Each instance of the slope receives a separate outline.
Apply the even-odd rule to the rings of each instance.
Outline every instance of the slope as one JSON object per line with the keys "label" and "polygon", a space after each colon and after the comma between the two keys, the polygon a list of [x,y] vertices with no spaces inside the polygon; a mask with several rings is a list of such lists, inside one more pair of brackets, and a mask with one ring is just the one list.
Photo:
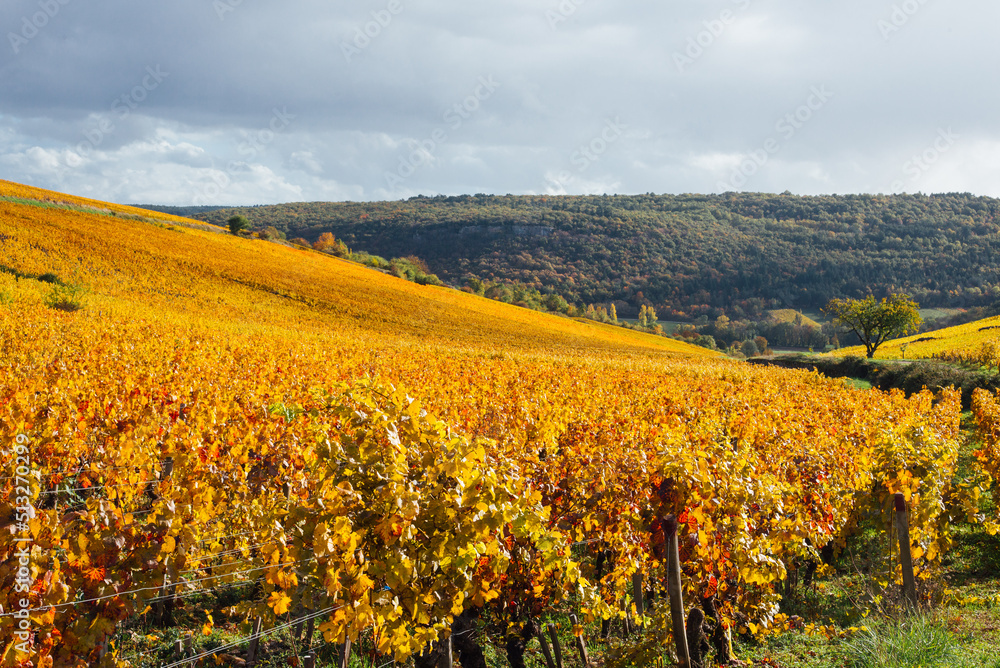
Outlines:
{"label": "slope", "polygon": [[12,201],[22,203],[51,206],[57,208],[76,208],[101,214],[119,215],[136,219],[175,223],[205,229],[204,223],[180,216],[129,206],[116,204],[60,193],[0,179],[0,200]]}
{"label": "slope", "polygon": [[[453,346],[495,347],[501,344],[515,349],[573,351],[588,350],[679,353],[702,355],[707,351],[674,341],[608,326],[580,322],[517,308],[446,288],[421,286],[322,254],[180,225],[195,222],[173,217],[162,218],[179,224],[167,226],[131,216],[132,210],[0,182],[0,195],[82,205],[88,208],[46,208],[19,201],[0,201],[0,264],[11,276],[38,277],[47,274],[90,287],[93,308],[131,318],[207,323],[228,331],[276,329],[291,337],[338,335],[401,342],[430,342]],[[19,282],[10,288],[38,300],[50,287],[37,281]]]}

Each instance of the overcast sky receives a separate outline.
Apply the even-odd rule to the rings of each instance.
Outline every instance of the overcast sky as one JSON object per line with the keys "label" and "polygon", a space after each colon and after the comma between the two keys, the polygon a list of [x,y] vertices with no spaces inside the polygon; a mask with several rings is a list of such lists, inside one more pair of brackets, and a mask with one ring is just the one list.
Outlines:
{"label": "overcast sky", "polygon": [[1000,4],[994,0],[493,0],[365,0],[334,2],[315,0],[1,0],[0,16],[0,178],[117,202],[175,204],[249,204],[294,201],[400,199],[419,194],[701,193],[734,190],[799,193],[962,192],[1000,196],[1000,39]]}

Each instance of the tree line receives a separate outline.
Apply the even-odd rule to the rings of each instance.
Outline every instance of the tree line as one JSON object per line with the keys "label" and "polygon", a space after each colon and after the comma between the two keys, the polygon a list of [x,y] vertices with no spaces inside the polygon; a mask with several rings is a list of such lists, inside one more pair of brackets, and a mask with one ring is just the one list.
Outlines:
{"label": "tree line", "polygon": [[231,215],[247,215],[258,225],[313,242],[329,232],[349,246],[382,257],[419,257],[446,283],[462,286],[470,276],[488,283],[522,284],[543,293],[554,293],[577,305],[614,303],[621,317],[636,318],[642,306],[654,307],[663,319],[693,321],[701,316],[761,322],[772,308],[818,309],[835,297],[862,298],[871,290],[879,297],[903,290],[926,307],[987,307],[1000,298],[1000,200],[957,193],[937,195],[864,195],[801,197],[785,194],[728,193],[721,195],[545,196],[500,196],[418,197],[403,201],[360,203],[300,203],[191,212],[196,218],[223,225]]}

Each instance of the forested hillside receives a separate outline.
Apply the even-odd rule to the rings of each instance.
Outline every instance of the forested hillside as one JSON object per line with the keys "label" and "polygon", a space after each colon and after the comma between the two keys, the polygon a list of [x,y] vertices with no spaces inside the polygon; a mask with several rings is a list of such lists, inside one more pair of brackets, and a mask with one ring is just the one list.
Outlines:
{"label": "forested hillside", "polygon": [[859,297],[869,291],[905,290],[924,306],[970,306],[990,304],[1000,295],[999,200],[965,194],[872,196],[866,195],[808,197],[730,193],[722,195],[664,195],[556,197],[502,196],[418,197],[405,201],[365,203],[302,203],[187,213],[219,225],[236,212],[247,215],[257,228],[271,225],[291,236],[312,240],[329,231],[353,248],[388,257],[415,255],[425,260],[433,272],[455,285],[472,275],[485,280],[519,281],[579,303],[618,302],[618,312],[627,318],[644,303],[656,306],[661,317],[686,319],[707,316],[758,317],[768,308],[817,309],[833,297]]}

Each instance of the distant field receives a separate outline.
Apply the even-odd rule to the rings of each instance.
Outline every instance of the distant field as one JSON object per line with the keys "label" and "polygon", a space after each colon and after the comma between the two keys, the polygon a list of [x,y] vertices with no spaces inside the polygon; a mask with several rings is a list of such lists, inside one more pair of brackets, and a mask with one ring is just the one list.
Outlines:
{"label": "distant field", "polygon": [[964,309],[954,308],[929,308],[927,309],[919,309],[921,317],[926,321],[938,319],[955,315],[964,311]]}
{"label": "distant field", "polygon": [[[888,341],[879,348],[876,354],[877,359],[898,359],[904,357],[910,359],[929,358],[939,354],[968,352],[976,350],[985,343],[1000,340],[1000,315],[990,318],[948,328]],[[853,355],[865,356],[864,346],[856,346],[838,350],[831,354],[840,356]],[[905,354],[903,349],[906,345]]]}
{"label": "distant field", "polygon": [[770,310],[769,315],[779,321],[784,322],[794,323],[797,317],[801,317],[800,324],[818,328],[820,327],[820,323],[802,312],[792,309]]}

